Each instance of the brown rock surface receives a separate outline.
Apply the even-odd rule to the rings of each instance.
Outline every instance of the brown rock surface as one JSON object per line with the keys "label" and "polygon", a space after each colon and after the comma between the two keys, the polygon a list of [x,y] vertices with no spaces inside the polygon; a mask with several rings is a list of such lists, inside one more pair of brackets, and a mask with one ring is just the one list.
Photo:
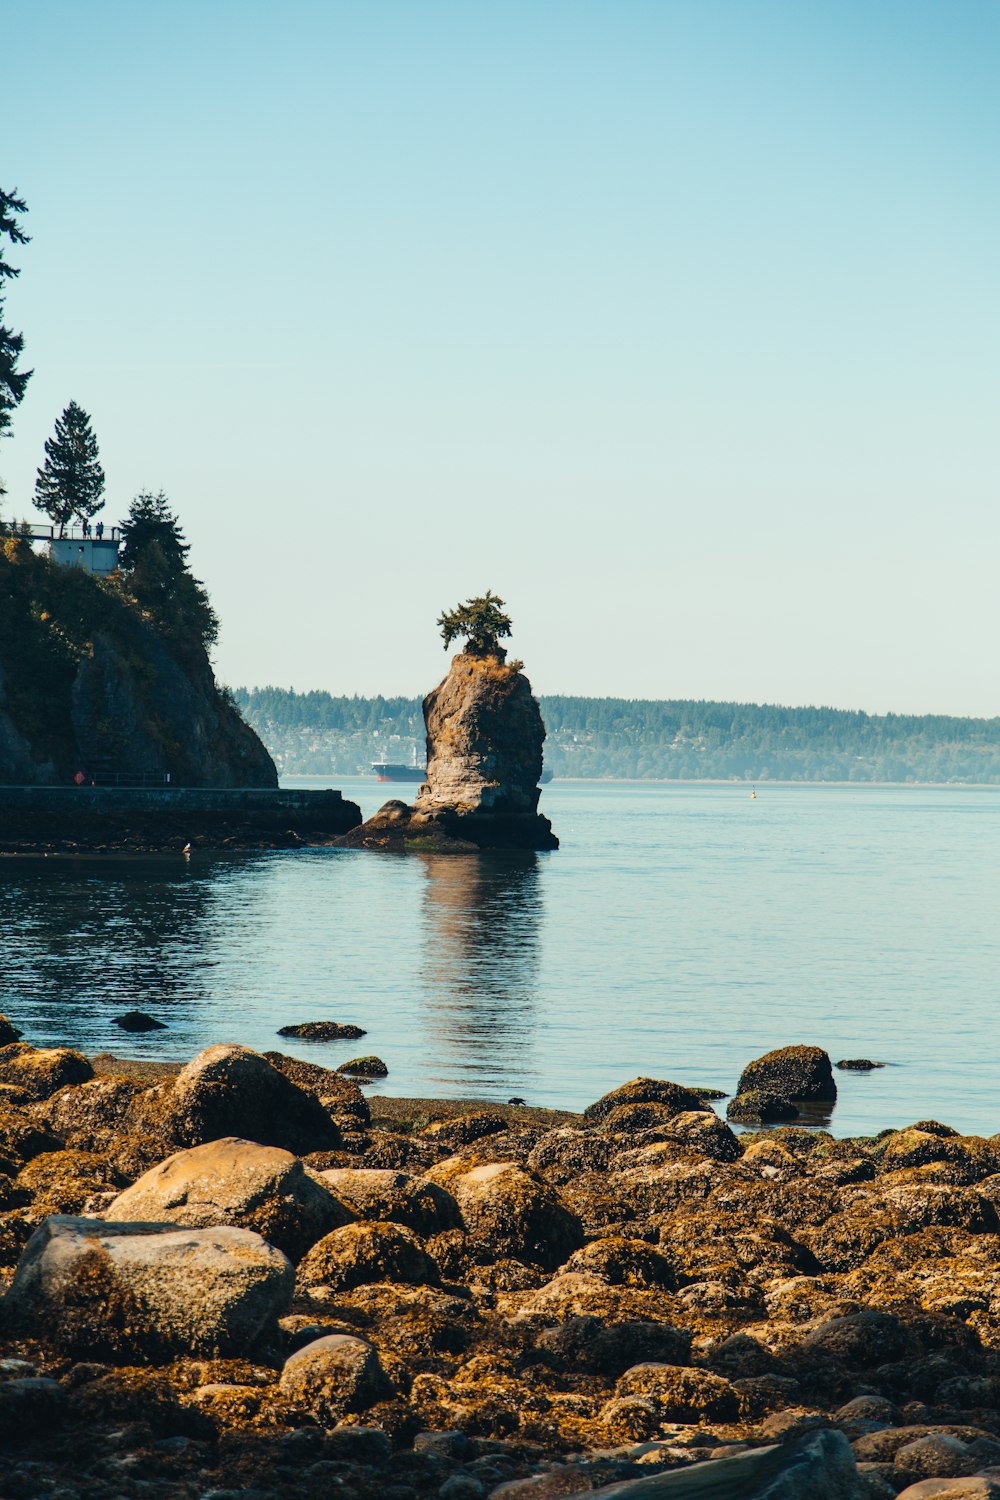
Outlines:
{"label": "brown rock surface", "polygon": [[468,853],[480,849],[550,850],[559,847],[548,820],[537,812],[545,728],[529,682],[516,664],[508,664],[502,647],[480,650],[472,642],[453,659],[447,676],[423,701],[427,738],[427,778],[412,807],[396,800],[386,803],[373,818],[338,841],[346,846]]}

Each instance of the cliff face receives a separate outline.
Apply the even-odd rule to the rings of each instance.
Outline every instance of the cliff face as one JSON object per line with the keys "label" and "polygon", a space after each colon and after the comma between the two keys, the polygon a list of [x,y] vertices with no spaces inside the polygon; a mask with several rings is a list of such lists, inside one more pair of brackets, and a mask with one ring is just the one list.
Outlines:
{"label": "cliff face", "polygon": [[485,655],[468,648],[453,659],[448,675],[425,699],[423,707],[427,734],[427,779],[418,796],[417,807],[423,811],[446,806],[463,813],[482,812],[498,815],[533,816],[537,809],[545,728],[527,677],[505,663],[503,651]]}
{"label": "cliff face", "polygon": [[276,787],[278,774],[263,744],[215,684],[209,659],[200,641],[171,639],[116,590],[80,571],[56,566],[23,550],[11,557],[0,551],[0,784],[44,785],[69,781],[78,770],[168,775],[173,785],[184,787]]}

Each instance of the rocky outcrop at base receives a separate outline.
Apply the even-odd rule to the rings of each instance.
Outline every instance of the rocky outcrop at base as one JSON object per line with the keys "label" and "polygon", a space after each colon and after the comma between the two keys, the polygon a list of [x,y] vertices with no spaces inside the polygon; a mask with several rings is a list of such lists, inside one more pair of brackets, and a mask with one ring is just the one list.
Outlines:
{"label": "rocky outcrop at base", "polygon": [[427,779],[412,806],[394,799],[340,841],[344,846],[402,852],[470,853],[479,850],[553,850],[559,846],[548,819],[537,812],[545,730],[538,704],[518,664],[508,664],[503,647],[478,648],[471,642],[453,660],[447,677],[425,698],[423,708],[427,734]]}
{"label": "rocky outcrop at base", "polygon": [[[353,1100],[354,1085],[317,1065],[230,1048],[210,1049],[167,1090],[127,1075],[63,1080],[46,1098],[52,1058],[40,1053],[45,1090],[6,1084],[0,1110],[0,1275],[10,1287],[0,1306],[0,1495],[159,1500],[251,1492],[261,1500],[556,1500],[595,1494],[618,1500],[864,1500],[996,1497],[1000,1438],[1000,1137],[967,1137],[932,1119],[856,1140],[793,1126],[736,1134],[689,1089],[666,1079],[635,1078],[575,1117],[497,1104],[461,1112],[430,1101]],[[198,1135],[218,1121],[238,1123],[241,1140],[212,1140],[178,1153],[161,1133],[176,1124]],[[287,1116],[300,1136],[294,1152],[254,1142]],[[183,1213],[185,1226],[135,1218]],[[298,1092],[276,1091],[268,1066]]]}

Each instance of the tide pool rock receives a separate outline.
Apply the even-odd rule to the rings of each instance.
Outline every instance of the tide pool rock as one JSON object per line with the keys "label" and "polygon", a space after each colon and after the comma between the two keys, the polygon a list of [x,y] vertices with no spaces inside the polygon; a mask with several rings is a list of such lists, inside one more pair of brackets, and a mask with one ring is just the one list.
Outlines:
{"label": "tide pool rock", "polygon": [[46,1219],[31,1237],[19,1261],[10,1289],[0,1304],[0,1323],[7,1332],[28,1335],[72,1356],[136,1363],[190,1353],[222,1357],[249,1353],[261,1335],[288,1309],[294,1287],[294,1270],[285,1256],[251,1231],[237,1228],[181,1229],[166,1224],[114,1223],[81,1217],[55,1216]]}
{"label": "tide pool rock", "polygon": [[360,1338],[349,1335],[333,1334],[311,1342],[289,1358],[282,1369],[279,1386],[282,1396],[292,1405],[305,1409],[322,1424],[333,1425],[348,1413],[361,1412],[377,1402],[392,1395],[392,1387],[371,1344]]}
{"label": "tide pool rock", "polygon": [[282,1074],[260,1054],[236,1044],[221,1044],[204,1049],[167,1085],[148,1091],[143,1112],[147,1115],[149,1128],[181,1146],[198,1146],[230,1135],[303,1155],[317,1150],[334,1149],[340,1144],[339,1132],[317,1097]]}
{"label": "tide pool rock", "polygon": [[822,1048],[806,1045],[795,1045],[774,1050],[751,1062],[742,1072],[737,1088],[737,1095],[757,1090],[773,1093],[797,1103],[804,1101],[836,1101],[837,1089],[829,1056]]}
{"label": "tide pool rock", "polygon": [[296,1261],[324,1235],[351,1221],[353,1215],[330,1190],[307,1173],[300,1160],[285,1151],[232,1136],[176,1153],[148,1171],[110,1204],[102,1217],[115,1221],[169,1222],[180,1226],[197,1228],[227,1225],[253,1230]]}

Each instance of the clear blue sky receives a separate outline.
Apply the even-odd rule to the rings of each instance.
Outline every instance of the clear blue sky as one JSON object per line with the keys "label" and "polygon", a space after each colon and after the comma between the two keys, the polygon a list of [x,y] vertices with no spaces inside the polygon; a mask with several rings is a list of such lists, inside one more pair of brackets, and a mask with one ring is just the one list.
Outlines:
{"label": "clear blue sky", "polygon": [[539,691],[742,699],[918,711],[1000,714],[1000,423],[999,5],[993,0],[455,0],[288,0],[280,6],[249,0],[10,0],[0,6],[4,112],[0,183],[28,199],[30,234],[6,308],[37,372],[0,457],[9,513],[27,513],[45,436],[70,398],[91,412],[108,477],[108,521],[144,486],[169,492],[224,623],[216,663],[224,681],[363,692],[424,692],[446,665],[433,622],[442,608],[490,586],[509,600],[518,651]]}

